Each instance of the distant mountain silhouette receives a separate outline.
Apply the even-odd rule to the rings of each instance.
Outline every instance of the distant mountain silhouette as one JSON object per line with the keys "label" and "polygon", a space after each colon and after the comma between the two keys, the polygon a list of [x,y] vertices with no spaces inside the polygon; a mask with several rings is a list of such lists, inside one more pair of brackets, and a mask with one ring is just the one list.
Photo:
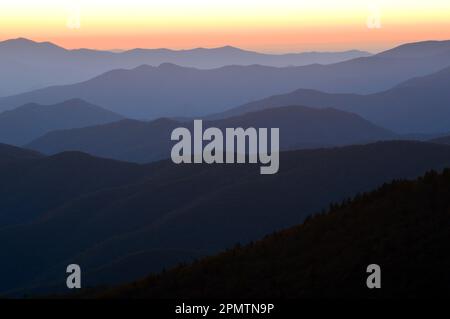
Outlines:
{"label": "distant mountain silhouette", "polygon": [[0,143],[0,165],[8,164],[9,163],[13,163],[22,160],[36,159],[44,156],[38,153],[38,152],[17,147],[5,144]]}
{"label": "distant mountain silhouette", "polygon": [[328,146],[338,146],[392,139],[398,137],[394,133],[383,128],[376,126],[357,115],[330,108],[317,109],[298,105],[291,105],[278,108],[268,109],[257,112],[246,113],[240,116],[232,117],[221,120],[216,120],[205,122],[206,127],[210,126],[224,129],[230,127],[273,127],[280,128],[280,146],[282,150],[299,149]]}
{"label": "distant mountain silhouette", "polygon": [[[353,200],[333,206],[326,214],[314,216],[303,224],[274,234],[248,246],[231,249],[219,255],[199,260],[188,266],[180,266],[166,272],[120,287],[80,295],[79,297],[122,298],[149,298],[190,299],[213,298],[231,299],[242,298],[338,298],[449,298],[450,276],[448,272],[450,261],[448,250],[450,231],[448,224],[450,204],[450,169],[440,174],[430,172],[415,181],[397,181],[366,194],[356,196]],[[369,275],[366,270],[371,263],[381,266],[381,289],[367,289],[366,280]]]}
{"label": "distant mountain silhouette", "polygon": [[450,144],[450,136],[445,136],[437,138],[430,140],[430,142],[432,142],[442,144]]}
{"label": "distant mountain silhouette", "polygon": [[[286,93],[299,88],[322,90],[327,92],[344,93],[372,93],[387,89],[413,77],[422,76],[438,71],[450,65],[450,41],[433,42],[432,51],[428,42],[403,46],[394,53],[384,53],[328,65],[315,64],[306,66],[278,68],[258,65],[244,66],[228,66],[207,70],[183,67],[168,63],[164,63],[157,67],[142,66],[129,70],[120,69],[111,71],[86,81],[70,85],[54,86],[0,99],[0,109],[10,109],[29,102],[50,104],[77,97],[102,106],[127,117],[153,119],[160,117],[196,116],[221,112],[231,107],[276,94]],[[424,47],[424,54],[420,55],[420,47]]]}
{"label": "distant mountain silhouette", "polygon": [[65,151],[82,151],[96,156],[142,163],[150,162],[170,157],[170,152],[171,148],[174,144],[170,138],[172,130],[185,124],[167,119],[160,119],[150,122],[146,122],[126,119],[121,121],[108,124],[77,129],[55,131],[47,134],[31,142],[28,146],[34,149],[46,150],[43,152],[50,155]]}
{"label": "distant mountain silhouette", "polygon": [[[2,218],[4,227],[0,229],[0,261],[0,272],[9,274],[2,279],[1,292],[19,294],[43,291],[47,285],[59,285],[65,287],[65,267],[70,263],[77,263],[83,268],[83,282],[85,286],[131,280],[143,274],[143,264],[155,271],[195,256],[214,253],[238,242],[245,243],[277,230],[300,223],[310,214],[325,208],[332,202],[339,202],[359,192],[368,191],[392,179],[415,177],[430,169],[440,169],[450,165],[450,146],[429,143],[408,142],[385,142],[359,146],[314,150],[284,152],[280,154],[280,172],[270,176],[259,175],[259,165],[174,165],[170,160],[147,165],[138,165],[95,158],[81,153],[65,153],[45,158],[19,162],[4,168],[0,165],[0,178],[5,186],[0,188]],[[375,212],[383,215],[390,213],[378,208]],[[176,250],[184,252],[177,257],[172,252]],[[101,269],[108,269],[100,277]],[[26,268],[16,266],[25,263]],[[390,220],[382,218],[384,224]],[[127,270],[124,276],[123,264]]]}
{"label": "distant mountain silhouette", "polygon": [[[280,128],[280,149],[285,150],[344,145],[396,138],[396,134],[376,126],[356,115],[333,109],[317,109],[300,106],[289,106],[250,113],[240,116],[217,121],[203,122],[204,128],[211,127],[217,127],[221,129],[241,127],[246,128],[252,127],[261,128]],[[192,121],[182,123],[167,119],[160,119],[152,122],[143,122],[132,120],[124,120],[116,123],[84,128],[51,132],[27,145],[29,148],[37,150],[46,154],[54,154],[59,152],[76,150],[85,152],[97,156],[143,163],[170,157],[171,148],[175,143],[170,140],[171,131],[177,127],[187,127],[192,131],[193,126]]]}
{"label": "distant mountain silhouette", "polygon": [[0,142],[18,145],[22,145],[31,141],[44,134],[53,130],[75,128],[117,121],[124,117],[79,99],[72,99],[64,102],[53,105],[41,105],[34,103],[25,104],[13,110],[0,113]]}
{"label": "distant mountain silhouette", "polygon": [[412,79],[402,83],[391,89],[383,92],[368,95],[346,94],[333,94],[312,90],[300,89],[287,94],[277,95],[242,105],[225,112],[206,117],[208,119],[224,118],[258,110],[294,104],[300,104],[315,107],[331,107],[355,113],[376,124],[397,132],[406,134],[411,133],[440,133],[450,131],[450,92],[448,83],[450,83],[450,67],[430,75]]}
{"label": "distant mountain silhouette", "polygon": [[157,65],[167,62],[189,67],[208,68],[215,68],[227,65],[246,65],[257,64],[280,67],[294,65],[304,65],[316,63],[328,64],[365,56],[370,56],[370,53],[356,50],[340,52],[311,52],[276,55],[277,54],[265,54],[243,50],[229,46],[211,49],[200,48],[189,50],[149,49],[137,49],[121,52],[114,52],[85,49],[67,50],[48,42],[36,42],[22,38],[0,41],[0,67],[3,76],[0,82],[0,96],[15,94],[52,85],[68,84],[83,81],[110,70],[121,68],[134,68],[142,64]]}

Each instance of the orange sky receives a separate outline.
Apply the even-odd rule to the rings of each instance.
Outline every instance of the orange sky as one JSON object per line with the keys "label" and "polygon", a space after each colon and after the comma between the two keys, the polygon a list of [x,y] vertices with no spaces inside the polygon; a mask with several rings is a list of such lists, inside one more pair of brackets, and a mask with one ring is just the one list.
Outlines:
{"label": "orange sky", "polygon": [[19,37],[24,37],[39,41],[50,41],[68,48],[88,47],[102,49],[125,49],[137,47],[157,48],[166,47],[177,49],[197,47],[214,47],[229,45],[266,52],[286,52],[310,50],[342,50],[356,48],[375,52],[401,43],[432,39],[437,40],[450,39],[450,0],[444,0],[377,0],[316,0],[312,1],[294,0],[217,0],[213,1],[199,0],[184,1],[180,0],[43,0],[39,1],[25,0],[0,0],[0,40]]}

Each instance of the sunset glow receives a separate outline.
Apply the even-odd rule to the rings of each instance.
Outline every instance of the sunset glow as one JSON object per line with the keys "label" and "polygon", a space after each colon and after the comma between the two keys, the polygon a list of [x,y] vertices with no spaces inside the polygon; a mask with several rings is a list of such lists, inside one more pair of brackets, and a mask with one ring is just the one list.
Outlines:
{"label": "sunset glow", "polygon": [[[178,49],[197,47],[214,47],[228,45],[268,52],[280,52],[310,50],[341,50],[355,48],[376,51],[401,43],[430,39],[441,40],[450,38],[450,4],[448,0],[413,1],[399,0],[390,1],[350,0],[337,1],[329,0],[304,1],[300,0],[246,0],[211,1],[201,0],[186,1],[178,0],[155,0],[151,1],[129,0],[99,0],[59,1],[3,0],[0,5],[0,40],[23,37],[39,41],[51,41],[68,48],[89,47],[103,49],[124,49],[138,47],[156,48],[163,47]],[[378,16],[380,27],[370,27],[369,21],[373,15]]]}

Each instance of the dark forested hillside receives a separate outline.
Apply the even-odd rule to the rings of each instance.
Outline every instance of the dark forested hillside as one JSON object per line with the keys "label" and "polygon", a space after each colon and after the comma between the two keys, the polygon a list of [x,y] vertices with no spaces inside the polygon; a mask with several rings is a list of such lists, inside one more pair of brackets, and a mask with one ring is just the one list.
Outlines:
{"label": "dark forested hillside", "polygon": [[[8,273],[2,279],[0,293],[48,292],[47,285],[54,284],[65,289],[65,267],[71,263],[78,263],[83,269],[83,283],[87,286],[128,281],[200,255],[209,255],[233,246],[236,242],[246,243],[278,230],[301,223],[308,215],[328,207],[330,202],[339,202],[359,192],[369,191],[393,179],[417,177],[429,170],[450,167],[450,146],[430,143],[392,141],[337,148],[284,152],[280,153],[280,171],[274,175],[259,175],[259,165],[176,165],[169,161],[140,165],[96,158],[82,153],[72,152],[0,166],[0,211],[4,227],[0,227],[0,273]],[[23,269],[18,264],[29,265]]]}
{"label": "dark forested hillside", "polygon": [[118,186],[137,181],[149,175],[151,171],[135,164],[96,158],[80,152],[68,152],[49,157],[45,157],[35,152],[16,148],[14,153],[1,150],[7,147],[0,145],[0,172],[1,179],[0,192],[0,229],[11,224],[22,223],[27,223],[74,198],[103,189]]}
{"label": "dark forested hillside", "polygon": [[[188,266],[180,266],[167,272],[124,286],[102,292],[96,297],[121,298],[212,298],[216,297],[235,298],[275,297],[296,298],[324,297],[339,298],[355,297],[360,298],[387,297],[397,298],[410,297],[434,297],[441,298],[450,296],[450,256],[448,252],[450,245],[450,170],[446,170],[441,174],[431,172],[414,181],[398,181],[384,185],[376,191],[356,196],[353,200],[339,205],[333,205],[328,213],[316,215],[299,226],[271,235],[260,241],[242,248],[238,247],[216,256],[200,260]],[[366,267],[370,264],[378,264],[381,268],[381,289],[370,290],[366,286]]]}

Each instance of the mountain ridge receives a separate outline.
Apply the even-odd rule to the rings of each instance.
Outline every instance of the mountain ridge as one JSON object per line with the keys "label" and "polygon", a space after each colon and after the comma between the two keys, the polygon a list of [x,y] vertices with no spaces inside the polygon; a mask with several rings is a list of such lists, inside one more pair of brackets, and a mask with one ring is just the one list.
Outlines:
{"label": "mountain ridge", "polygon": [[12,110],[0,113],[0,141],[4,143],[19,145],[25,144],[53,130],[68,128],[75,128],[117,121],[123,118],[122,116],[98,106],[76,98],[59,103],[50,105],[43,105],[36,103],[28,103]]}
{"label": "mountain ridge", "polygon": [[[290,67],[274,67],[255,65],[255,60],[249,65],[224,66],[211,69],[200,69],[188,67],[167,68],[150,67],[125,69],[96,74],[88,80],[69,85],[52,86],[38,90],[0,98],[0,110],[10,109],[28,102],[52,104],[73,97],[77,97],[105,107],[127,117],[152,119],[160,117],[187,116],[203,116],[224,111],[234,105],[239,105],[276,94],[286,93],[299,88],[318,90],[337,93],[362,93],[367,94],[385,90],[414,77],[430,74],[450,65],[450,53],[442,54],[439,48],[433,51],[437,56],[429,57],[430,52],[426,50],[424,54],[418,57],[393,57],[378,54],[370,57],[362,57],[327,65],[316,64]],[[97,59],[95,65],[101,65],[102,59]],[[448,47],[444,41],[438,45]]]}
{"label": "mountain ridge", "polygon": [[[216,127],[223,130],[230,127],[257,128],[269,128],[276,127],[280,129],[280,149],[285,150],[344,145],[381,140],[395,139],[397,135],[392,132],[376,126],[354,114],[332,109],[317,109],[301,106],[285,106],[280,108],[261,111],[216,121],[203,121],[204,129],[208,127]],[[178,127],[186,127],[192,130],[193,122],[189,121],[180,122],[164,118],[150,122],[141,122],[134,120],[128,120],[104,125],[85,128],[51,132],[29,143],[26,147],[48,154],[52,154],[69,150],[80,150],[97,156],[143,163],[170,157],[170,150],[174,143],[170,138],[172,130]]]}
{"label": "mountain ridge", "polygon": [[44,155],[32,150],[21,148],[11,145],[0,143],[0,165],[11,163],[23,160],[36,159],[44,156]]}
{"label": "mountain ridge", "polygon": [[[331,298],[335,299],[350,298],[390,298],[449,297],[450,276],[446,270],[450,264],[446,250],[450,233],[447,228],[449,200],[445,195],[450,191],[450,168],[439,174],[432,171],[413,181],[398,180],[385,185],[373,191],[358,195],[342,203],[333,205],[326,213],[314,215],[302,224],[267,236],[261,240],[243,247],[239,245],[220,254],[195,261],[187,265],[181,265],[163,273],[158,273],[126,285],[87,291],[73,297],[96,298],[185,298],[189,299],[204,298]],[[368,275],[366,271],[368,265],[375,264],[380,266],[382,275],[382,289],[367,289],[364,284]],[[426,290],[430,285],[435,289]]]}
{"label": "mountain ridge", "polygon": [[447,86],[450,80],[450,66],[437,72],[421,77],[410,79],[386,91],[367,95],[357,94],[349,94],[327,93],[317,90],[299,89],[289,93],[277,95],[238,106],[227,111],[204,117],[208,119],[215,119],[239,115],[247,112],[293,104],[300,104],[318,108],[331,107],[358,114],[375,124],[403,134],[420,133],[441,133],[450,131],[450,110],[447,106],[450,101],[450,94]]}
{"label": "mountain ridge", "polygon": [[[165,62],[171,62],[186,66],[205,68],[214,68],[229,64],[239,64],[244,65],[256,63],[276,66],[303,65],[319,62],[324,63],[331,63],[371,54],[363,51],[354,51],[330,53],[303,53],[283,55],[266,54],[226,47],[196,50],[142,49],[126,50],[122,52],[115,52],[82,48],[69,50],[49,42],[37,42],[23,38],[0,41],[0,66],[7,81],[0,81],[0,96],[7,96],[45,87],[55,85],[69,84],[87,80],[102,73],[119,68],[133,68],[143,64],[158,65]],[[40,77],[39,73],[48,75],[45,79]]]}

